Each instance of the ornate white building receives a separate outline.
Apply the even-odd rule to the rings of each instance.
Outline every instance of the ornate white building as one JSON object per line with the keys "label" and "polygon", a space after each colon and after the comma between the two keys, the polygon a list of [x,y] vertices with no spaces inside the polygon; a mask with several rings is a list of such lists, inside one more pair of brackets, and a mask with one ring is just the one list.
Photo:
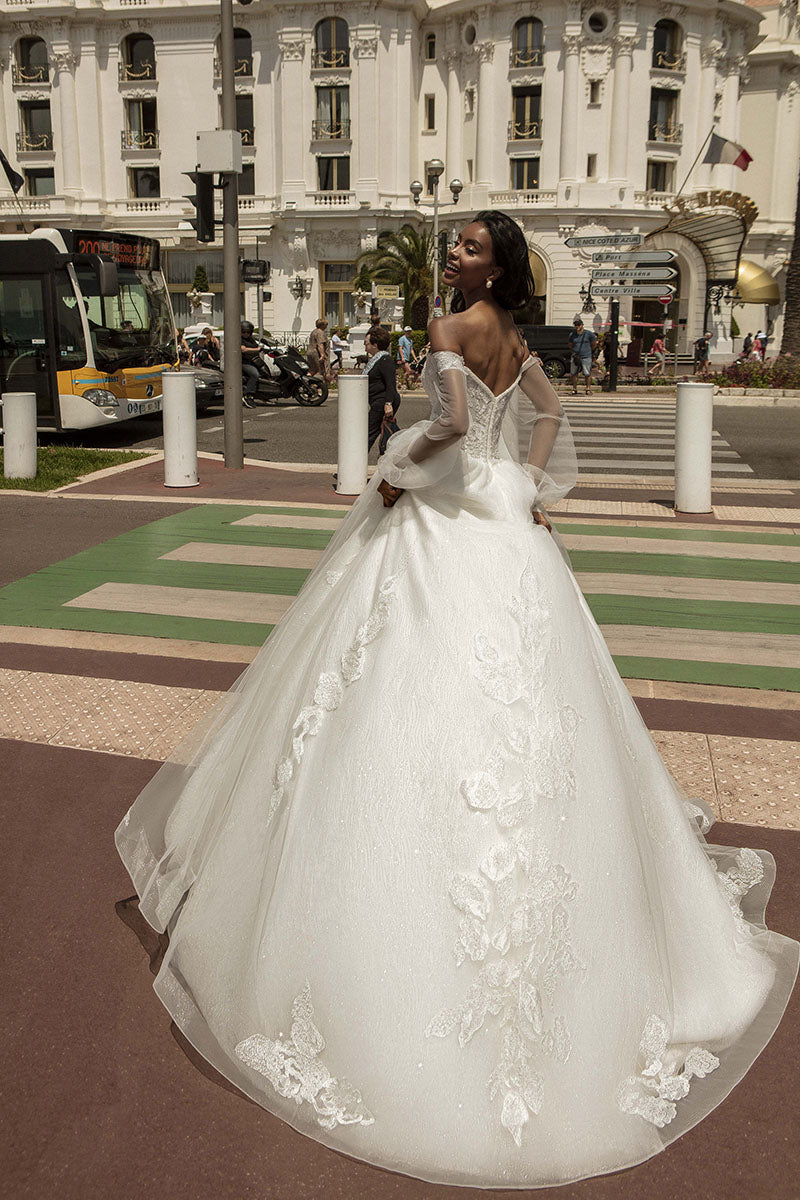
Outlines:
{"label": "ornate white building", "polygon": [[[441,205],[442,226],[453,230],[479,207],[501,207],[517,217],[532,247],[541,321],[565,324],[581,306],[579,291],[588,281],[588,258],[564,246],[574,232],[639,232],[678,252],[679,297],[670,310],[682,349],[712,320],[719,352],[729,349],[730,309],[719,286],[708,309],[708,286],[725,278],[708,240],[713,214],[726,216],[729,238],[753,221],[754,208],[731,191],[752,197],[759,211],[743,253],[772,309],[752,308],[752,325],[780,317],[779,293],[791,244],[800,146],[798,0],[689,0],[677,4],[642,0],[384,0],[277,3],[258,0],[235,8],[237,121],[243,135],[246,168],[240,180],[241,240],[245,255],[270,259],[273,271],[262,320],[272,330],[308,330],[323,311],[334,325],[354,320],[350,283],[359,252],[375,245],[378,232],[430,217],[431,207],[414,208],[409,186],[435,157],[445,160],[440,199],[450,202],[449,180],[464,181],[459,203]],[[221,247],[196,246],[184,173],[195,166],[195,131],[215,128],[219,121],[218,2],[206,0],[0,0],[0,145],[26,181],[16,201],[0,172],[0,229],[14,230],[24,222],[146,233],[161,239],[179,324],[189,318],[185,298],[198,262],[206,267],[213,291],[221,291]],[[733,166],[692,164],[712,130],[745,146],[755,159],[746,175]],[[661,320],[658,300],[627,303],[622,310],[633,322]],[[255,287],[244,289],[247,315],[255,320]],[[665,211],[680,190],[684,212],[672,211]],[[756,274],[762,265],[777,283]]]}

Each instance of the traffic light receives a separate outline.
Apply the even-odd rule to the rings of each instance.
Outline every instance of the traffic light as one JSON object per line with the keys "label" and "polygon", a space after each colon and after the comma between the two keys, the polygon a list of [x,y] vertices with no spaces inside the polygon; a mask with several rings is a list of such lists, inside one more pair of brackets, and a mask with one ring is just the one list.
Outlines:
{"label": "traffic light", "polygon": [[449,246],[448,243],[448,235],[447,231],[440,231],[439,235],[439,245],[438,249],[440,270],[443,272],[445,268],[446,264]]}
{"label": "traffic light", "polygon": [[214,194],[213,175],[202,172],[184,172],[195,186],[194,194],[185,196],[192,204],[195,210],[195,215],[189,219],[192,227],[195,231],[198,242],[206,243],[215,241]]}

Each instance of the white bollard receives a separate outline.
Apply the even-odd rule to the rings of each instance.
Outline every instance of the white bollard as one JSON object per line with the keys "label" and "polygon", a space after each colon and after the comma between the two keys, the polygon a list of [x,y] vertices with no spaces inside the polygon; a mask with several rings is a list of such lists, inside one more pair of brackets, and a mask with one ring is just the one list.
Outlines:
{"label": "white bollard", "polygon": [[338,379],[338,458],[337,493],[347,495],[359,495],[366,488],[368,451],[367,445],[369,406],[367,377],[363,375],[340,375]]}
{"label": "white bollard", "polygon": [[37,421],[36,396],[34,392],[7,392],[2,395],[2,415],[4,458],[4,478],[35,479],[37,472]]}
{"label": "white bollard", "polygon": [[675,441],[675,511],[690,513],[708,513],[712,511],[712,448],[713,426],[713,383],[680,382],[677,386]]}
{"label": "white bollard", "polygon": [[162,377],[163,436],[164,442],[164,482],[166,487],[188,487],[199,485],[197,458],[197,423],[194,370],[184,370],[179,372],[163,371]]}

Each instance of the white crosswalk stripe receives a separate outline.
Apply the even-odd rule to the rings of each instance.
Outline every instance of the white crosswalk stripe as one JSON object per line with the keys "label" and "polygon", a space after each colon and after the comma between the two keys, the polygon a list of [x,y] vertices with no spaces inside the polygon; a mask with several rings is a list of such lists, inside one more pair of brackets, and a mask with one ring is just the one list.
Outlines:
{"label": "white crosswalk stripe", "polygon": [[[563,403],[574,435],[579,467],[583,471],[602,474],[672,476],[674,471],[675,401],[635,402],[564,399]],[[712,441],[712,475],[745,477],[753,473],[751,468],[715,429]]]}

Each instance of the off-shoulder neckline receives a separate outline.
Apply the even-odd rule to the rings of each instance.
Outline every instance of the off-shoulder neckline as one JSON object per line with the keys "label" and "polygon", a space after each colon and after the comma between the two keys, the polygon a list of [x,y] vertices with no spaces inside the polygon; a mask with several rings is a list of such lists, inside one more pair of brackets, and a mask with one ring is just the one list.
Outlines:
{"label": "off-shoulder neckline", "polygon": [[525,369],[534,361],[533,356],[529,354],[523,361],[516,377],[512,383],[499,394],[495,394],[487,384],[466,363],[463,356],[457,352],[445,350],[431,351],[431,358],[435,355],[451,355],[460,360],[464,368],[487,392],[493,399],[498,400],[502,398],[510,391],[517,386]]}

